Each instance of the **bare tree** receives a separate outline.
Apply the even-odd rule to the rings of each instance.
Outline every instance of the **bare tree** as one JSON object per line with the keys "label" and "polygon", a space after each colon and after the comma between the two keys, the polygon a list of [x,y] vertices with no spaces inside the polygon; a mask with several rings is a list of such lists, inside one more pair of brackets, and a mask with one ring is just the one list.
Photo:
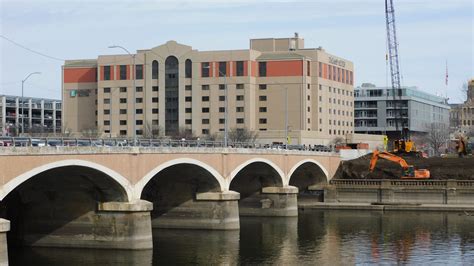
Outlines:
{"label": "bare tree", "polygon": [[101,137],[103,133],[101,129],[98,127],[91,127],[93,128],[84,129],[81,133],[82,137],[87,138],[97,138]]}
{"label": "bare tree", "polygon": [[345,139],[342,137],[338,136],[338,137],[333,138],[330,143],[332,145],[337,146],[342,145],[346,143]]}
{"label": "bare tree", "polygon": [[431,124],[427,130],[426,141],[436,156],[439,156],[441,147],[446,144],[449,139],[449,129],[447,125],[440,123],[431,123]]}
{"label": "bare tree", "polygon": [[196,139],[196,137],[194,133],[191,129],[187,129],[182,127],[180,127],[177,132],[169,136],[171,139],[175,139],[179,140],[183,139],[190,140]]}
{"label": "bare tree", "polygon": [[461,98],[464,103],[467,99],[468,93],[468,84],[469,83],[465,82],[461,85],[460,90],[462,96],[461,97]]}
{"label": "bare tree", "polygon": [[218,135],[220,134],[215,133],[207,135],[206,134],[203,138],[203,140],[209,141],[213,141],[222,140],[222,137]]}
{"label": "bare tree", "polygon": [[241,142],[254,143],[258,136],[258,132],[251,131],[246,128],[233,128],[229,130],[228,135],[229,141],[234,143]]}
{"label": "bare tree", "polygon": [[160,136],[162,132],[161,127],[158,125],[153,125],[149,122],[147,122],[144,127],[144,136],[145,138],[156,139],[160,138]]}

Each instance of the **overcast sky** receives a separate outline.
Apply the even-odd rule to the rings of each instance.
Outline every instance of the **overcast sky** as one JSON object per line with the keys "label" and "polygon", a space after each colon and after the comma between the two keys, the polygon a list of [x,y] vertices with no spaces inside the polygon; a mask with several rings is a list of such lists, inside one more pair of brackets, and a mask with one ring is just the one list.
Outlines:
{"label": "overcast sky", "polygon": [[[277,1],[255,0],[186,0],[128,1],[112,0],[108,1],[72,0],[0,0],[1,23],[0,35],[23,46],[54,58],[44,57],[19,47],[0,37],[1,58],[0,81],[0,94],[21,94],[21,81],[29,72],[40,71],[41,75],[30,77],[25,86],[25,96],[60,98],[62,59],[91,59],[103,54],[115,54],[121,51],[106,48],[113,44],[121,45],[132,51],[149,48],[174,40],[200,50],[249,49],[249,38],[290,37],[296,32],[304,39],[306,48],[323,46],[329,53],[354,61],[355,67],[355,86],[367,81],[382,86],[389,84],[385,59],[386,47],[386,32],[384,6],[384,0],[302,0],[298,1],[282,0]],[[402,85],[417,86],[426,92],[447,94],[451,102],[462,101],[460,86],[474,76],[474,5],[472,0],[394,0],[395,4],[402,77]],[[449,83],[447,92],[445,88],[446,59],[449,67]]]}

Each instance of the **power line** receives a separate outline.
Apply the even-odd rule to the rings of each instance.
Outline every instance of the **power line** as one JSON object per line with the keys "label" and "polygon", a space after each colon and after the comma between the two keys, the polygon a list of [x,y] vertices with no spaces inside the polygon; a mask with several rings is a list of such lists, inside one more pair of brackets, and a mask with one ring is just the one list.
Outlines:
{"label": "power line", "polygon": [[36,54],[53,60],[61,61],[62,62],[66,60],[64,59],[63,59],[48,55],[34,50],[27,47],[12,40],[3,35],[0,35],[0,37],[9,42],[19,47]]}

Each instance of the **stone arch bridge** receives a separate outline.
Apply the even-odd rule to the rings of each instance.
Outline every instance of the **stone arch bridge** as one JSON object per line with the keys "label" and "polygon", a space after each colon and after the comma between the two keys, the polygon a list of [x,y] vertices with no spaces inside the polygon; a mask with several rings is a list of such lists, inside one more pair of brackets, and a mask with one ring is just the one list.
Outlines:
{"label": "stone arch bridge", "polygon": [[[239,215],[266,216],[297,216],[297,196],[326,183],[333,177],[340,161],[339,154],[325,152],[219,148],[186,148],[100,147],[11,147],[0,149],[0,217],[11,221],[11,229],[8,235],[8,245],[61,246],[142,249],[151,247],[151,227],[172,228],[239,229]],[[3,227],[5,232],[7,227],[4,222]]]}

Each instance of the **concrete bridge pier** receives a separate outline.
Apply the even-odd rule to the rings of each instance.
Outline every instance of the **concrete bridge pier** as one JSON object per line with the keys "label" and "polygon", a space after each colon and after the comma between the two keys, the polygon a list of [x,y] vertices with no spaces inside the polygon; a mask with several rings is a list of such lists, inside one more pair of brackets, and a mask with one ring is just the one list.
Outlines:
{"label": "concrete bridge pier", "polygon": [[262,187],[261,193],[257,193],[241,201],[239,205],[239,211],[241,216],[274,216],[285,217],[298,216],[297,198],[298,192],[298,188],[293,186],[287,186],[285,187]]}
{"label": "concrete bridge pier", "polygon": [[53,212],[50,210],[39,208],[38,213],[43,214],[36,216],[30,216],[16,225],[17,229],[11,232],[13,244],[20,245],[42,247],[94,248],[97,249],[122,249],[133,250],[152,249],[152,234],[150,212],[153,206],[150,202],[141,200],[134,202],[109,202],[97,203],[96,210],[92,210],[74,218],[60,219],[60,211],[55,215],[56,219],[49,219]]}
{"label": "concrete bridge pier", "polygon": [[238,201],[240,198],[240,194],[233,191],[227,191],[223,192],[213,192],[197,193],[194,199],[186,202],[169,210],[161,215],[152,220],[152,224],[153,228],[195,229],[226,230],[236,230],[240,228],[239,219],[239,210]]}
{"label": "concrete bridge pier", "polygon": [[7,233],[10,229],[10,223],[8,220],[0,218],[0,265],[8,265],[8,259],[7,240]]}

